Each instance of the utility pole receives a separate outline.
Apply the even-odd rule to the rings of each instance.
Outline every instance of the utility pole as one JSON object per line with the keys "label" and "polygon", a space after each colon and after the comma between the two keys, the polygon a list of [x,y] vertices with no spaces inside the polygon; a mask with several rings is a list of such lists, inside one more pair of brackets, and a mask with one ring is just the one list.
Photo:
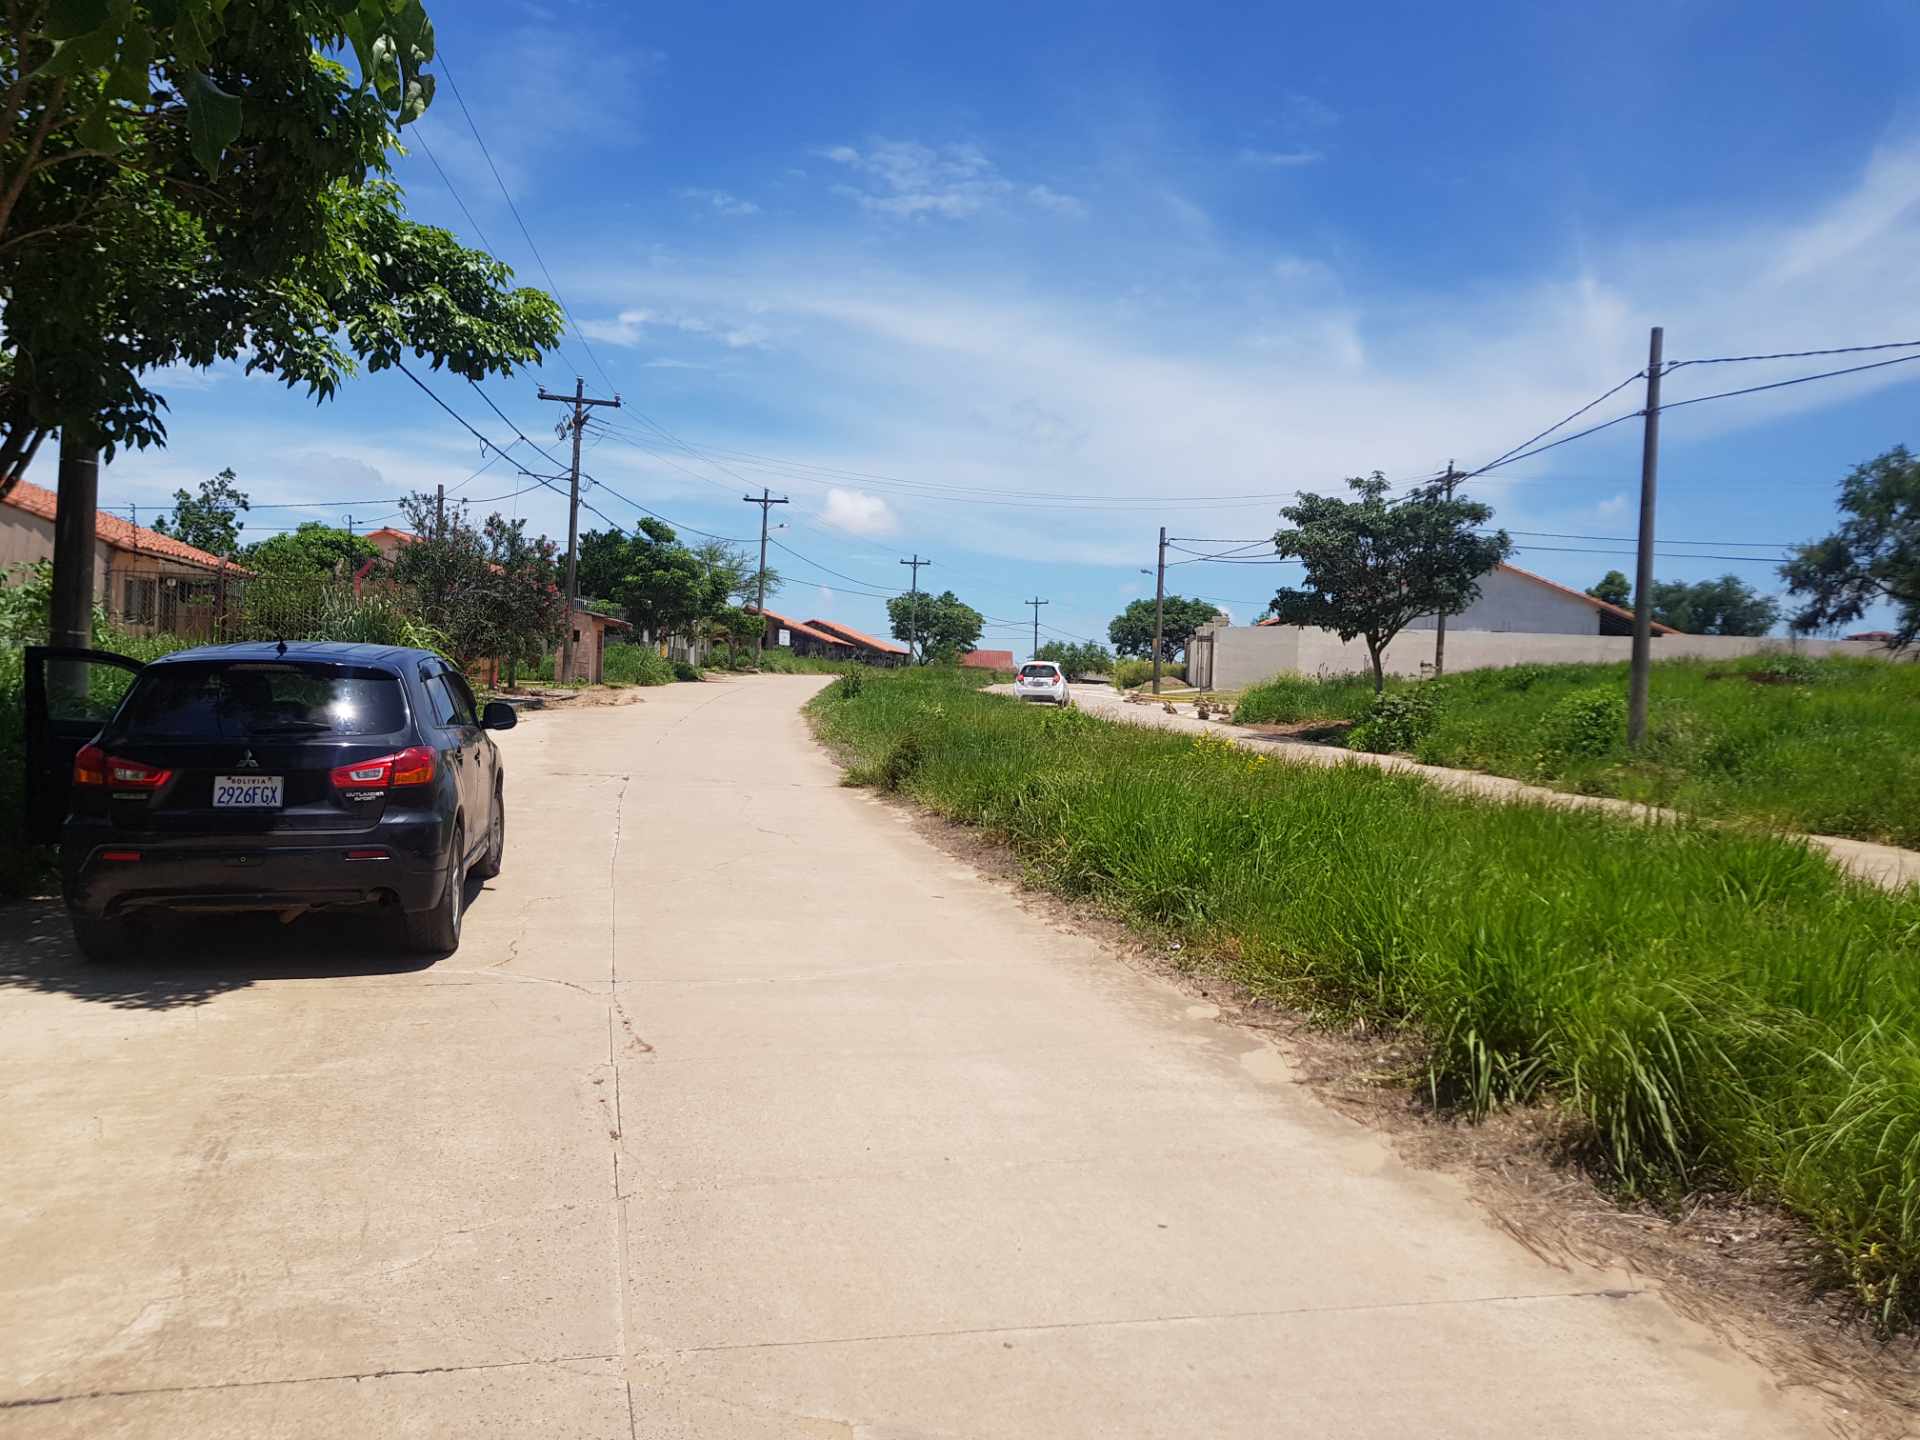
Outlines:
{"label": "utility pole", "polygon": [[917,553],[910,559],[902,559],[898,563],[911,567],[912,577],[909,619],[909,640],[910,660],[917,645],[917,630],[918,598],[917,579],[918,569],[924,566],[931,566],[932,560],[920,558]]}
{"label": "utility pole", "polygon": [[768,520],[771,505],[791,503],[787,498],[772,498],[768,489],[763,488],[762,497],[742,496],[744,502],[758,505],[762,508],[756,610],[761,616],[761,629],[756,639],[755,656],[757,665],[763,652],[765,636],[765,614],[764,609],[768,536]]}
{"label": "utility pole", "polygon": [[1039,608],[1050,603],[1050,600],[1035,598],[1023,603],[1033,607],[1033,644],[1030,659],[1037,655],[1037,651],[1039,647]]}
{"label": "utility pole", "polygon": [[1156,571],[1155,628],[1152,661],[1152,689],[1155,696],[1161,693],[1162,652],[1164,628],[1165,554],[1167,542],[1167,530],[1163,525],[1159,530]]}
{"label": "utility pole", "polygon": [[1653,574],[1661,380],[1663,365],[1663,326],[1651,328],[1644,419],[1642,468],[1636,565],[1636,580],[1627,721],[1629,748],[1637,748],[1643,743],[1646,725],[1650,676]]}
{"label": "utility pole", "polygon": [[[92,629],[98,473],[98,448],[79,439],[70,428],[62,428],[59,450],[49,642],[54,646],[87,649],[92,647]],[[67,688],[84,688],[85,674],[75,665]]]}
{"label": "utility pole", "polygon": [[602,406],[621,408],[619,395],[610,400],[589,398],[584,395],[584,381],[576,377],[576,390],[572,396],[550,393],[543,385],[537,392],[541,401],[569,404],[574,408],[568,424],[572,434],[572,444],[566,584],[567,613],[563,631],[561,665],[556,678],[562,683],[572,678],[574,657],[574,626],[573,615],[578,599],[577,570],[578,521],[581,438],[590,408]]}
{"label": "utility pole", "polygon": [[444,538],[444,507],[445,491],[444,482],[436,486],[435,539],[440,540]]}
{"label": "utility pole", "polygon": [[[1439,678],[1444,672],[1444,662],[1447,613],[1443,610],[1437,615],[1434,669],[1435,678]],[[1453,500],[1456,483],[1460,477],[1450,459],[1443,479],[1445,498],[1449,501]]]}

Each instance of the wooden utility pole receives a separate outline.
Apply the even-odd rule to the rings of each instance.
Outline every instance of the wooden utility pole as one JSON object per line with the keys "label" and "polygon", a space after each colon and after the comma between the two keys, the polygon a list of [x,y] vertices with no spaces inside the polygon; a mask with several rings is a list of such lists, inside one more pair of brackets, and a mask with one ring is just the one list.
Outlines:
{"label": "wooden utility pole", "polygon": [[[1437,615],[1434,674],[1437,679],[1444,673],[1444,663],[1447,613],[1443,610]],[[1450,458],[1443,481],[1445,498],[1449,501],[1453,498],[1456,485],[1460,477]]]}
{"label": "wooden utility pole", "polygon": [[1663,360],[1663,327],[1652,327],[1650,334],[1641,482],[1627,726],[1629,748],[1637,748],[1644,742],[1650,680],[1652,604],[1660,401]]}
{"label": "wooden utility pole", "polygon": [[1033,608],[1033,643],[1030,658],[1036,657],[1039,646],[1039,608],[1050,603],[1050,600],[1035,598],[1023,603]]}
{"label": "wooden utility pole", "polygon": [[1165,554],[1167,542],[1167,530],[1163,525],[1159,531],[1156,570],[1155,626],[1152,660],[1152,689],[1155,696],[1161,693],[1162,652],[1164,629]]}
{"label": "wooden utility pole", "polygon": [[609,400],[585,397],[583,380],[576,378],[576,392],[571,396],[550,393],[543,385],[538,391],[539,400],[572,405],[572,414],[567,423],[572,435],[572,443],[566,583],[567,612],[563,630],[561,664],[556,679],[562,683],[572,678],[574,657],[574,626],[573,615],[578,599],[577,570],[578,522],[581,438],[590,408],[602,406],[621,408],[619,395]]}
{"label": "wooden utility pole", "polygon": [[909,650],[911,659],[917,644],[918,592],[917,585],[918,569],[924,566],[931,566],[932,560],[920,558],[917,553],[910,559],[902,559],[898,563],[911,566],[912,580],[910,594],[909,627]]}
{"label": "wooden utility pole", "polygon": [[743,502],[759,505],[762,510],[760,530],[759,562],[756,609],[761,618],[761,629],[756,638],[755,655],[757,665],[763,653],[766,627],[764,606],[766,585],[767,553],[769,528],[768,521],[771,505],[791,503],[787,498],[772,498],[768,489],[763,488],[762,497],[742,496]]}
{"label": "wooden utility pole", "polygon": [[436,486],[435,532],[434,539],[439,540],[444,539],[444,510],[445,488],[443,483]]}

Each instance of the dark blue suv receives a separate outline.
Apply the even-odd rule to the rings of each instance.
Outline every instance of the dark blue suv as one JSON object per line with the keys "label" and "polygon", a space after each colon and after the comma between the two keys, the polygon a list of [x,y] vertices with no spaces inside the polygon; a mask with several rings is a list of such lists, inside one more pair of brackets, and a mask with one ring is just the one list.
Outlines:
{"label": "dark blue suv", "polygon": [[514,708],[496,701],[480,712],[461,673],[431,652],[374,645],[267,642],[200,647],[147,663],[96,651],[33,646],[26,653],[29,834],[60,843],[65,900],[79,948],[91,960],[125,958],[136,950],[142,924],[159,913],[277,912],[290,919],[313,908],[380,905],[397,914],[409,949],[446,954],[459,946],[465,876],[492,877],[501,869],[504,843],[504,785],[499,753],[488,731],[513,727]]}

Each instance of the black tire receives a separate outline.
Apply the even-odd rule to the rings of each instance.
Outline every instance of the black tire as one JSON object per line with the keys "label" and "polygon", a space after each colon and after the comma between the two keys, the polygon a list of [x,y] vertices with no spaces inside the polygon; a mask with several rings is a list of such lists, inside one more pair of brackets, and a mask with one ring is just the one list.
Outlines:
{"label": "black tire", "polygon": [[464,828],[456,825],[450,862],[442,892],[431,909],[419,912],[408,912],[403,915],[406,946],[412,952],[442,956],[452,954],[459,947],[464,905],[465,853]]}
{"label": "black tire", "polygon": [[496,786],[489,826],[489,840],[487,849],[473,871],[475,877],[483,881],[493,879],[501,873],[504,857],[504,799],[501,787]]}
{"label": "black tire", "polygon": [[134,957],[142,937],[138,927],[124,919],[113,919],[70,914],[70,920],[76,947],[84,961],[95,964],[123,963]]}

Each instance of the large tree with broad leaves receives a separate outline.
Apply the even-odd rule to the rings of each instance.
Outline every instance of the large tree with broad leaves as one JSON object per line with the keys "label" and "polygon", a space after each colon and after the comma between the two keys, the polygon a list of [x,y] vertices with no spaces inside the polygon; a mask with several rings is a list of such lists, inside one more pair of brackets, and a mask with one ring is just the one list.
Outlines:
{"label": "large tree with broad leaves", "polygon": [[164,397],[144,383],[152,370],[238,360],[326,399],[359,362],[377,371],[412,350],[473,380],[532,361],[557,338],[561,316],[549,296],[511,288],[508,268],[439,231],[407,221],[386,171],[401,129],[432,100],[433,29],[419,0],[6,0],[0,42],[0,490],[3,495],[51,431],[106,450],[165,442]]}

